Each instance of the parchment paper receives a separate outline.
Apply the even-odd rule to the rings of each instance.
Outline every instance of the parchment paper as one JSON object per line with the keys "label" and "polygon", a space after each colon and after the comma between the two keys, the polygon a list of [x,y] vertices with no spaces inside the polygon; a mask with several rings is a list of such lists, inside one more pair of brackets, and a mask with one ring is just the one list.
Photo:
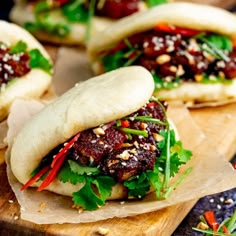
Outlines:
{"label": "parchment paper", "polygon": [[[19,190],[22,185],[18,182],[12,174],[8,164],[8,173],[9,181],[21,206],[21,215],[22,219],[41,224],[60,223],[74,223],[95,221],[115,217],[124,217],[149,212],[189,200],[199,198],[214,193],[233,188],[236,184],[236,173],[228,162],[216,152],[216,148],[206,139],[204,135],[194,123],[187,110],[180,104],[170,105],[169,115],[176,125],[185,148],[192,150],[193,156],[189,163],[181,169],[181,173],[189,166],[193,166],[193,170],[189,175],[174,191],[167,200],[156,200],[155,194],[151,194],[140,201],[126,201],[125,203],[118,201],[110,201],[103,207],[95,211],[87,211],[79,212],[72,208],[72,202],[70,198],[61,196],[45,191],[39,193],[32,189],[28,189],[22,192]],[[13,139],[22,126],[24,122],[28,120],[33,113],[32,111],[36,112],[41,109],[42,105],[34,101],[27,101],[21,100],[14,103],[8,120],[9,130],[8,140],[10,148]],[[19,117],[19,108],[23,111]],[[16,126],[19,121],[19,127]],[[7,156],[9,161],[9,154]]]}
{"label": "parchment paper", "polygon": [[[199,198],[204,196],[236,187],[236,174],[230,163],[226,161],[224,157],[217,153],[217,149],[211,141],[207,139],[193,121],[187,109],[180,103],[170,104],[168,111],[169,116],[174,122],[177,127],[181,139],[185,148],[192,150],[193,156],[190,162],[182,168],[180,174],[188,167],[192,166],[193,170],[187,177],[174,191],[167,200],[157,201],[154,194],[149,195],[141,201],[110,201],[103,207],[93,212],[85,211],[81,212],[71,208],[73,204],[70,198],[57,195],[46,191],[36,193],[35,189],[28,189],[22,192],[19,191],[21,185],[12,174],[9,165],[9,150],[7,154],[8,173],[9,181],[21,206],[21,218],[32,222],[41,224],[62,223],[69,223],[90,222],[115,217],[125,217],[153,211],[160,209],[186,201]],[[58,58],[56,64],[54,79],[55,90],[58,95],[63,93],[75,84],[91,77],[92,73],[86,62],[87,58],[86,54],[79,50],[71,48],[60,48],[58,54]],[[9,131],[7,139],[10,147],[15,136],[20,129],[33,113],[32,111],[36,112],[42,108],[42,104],[32,101],[18,100],[13,105],[8,119]],[[19,113],[19,109],[24,112]]]}

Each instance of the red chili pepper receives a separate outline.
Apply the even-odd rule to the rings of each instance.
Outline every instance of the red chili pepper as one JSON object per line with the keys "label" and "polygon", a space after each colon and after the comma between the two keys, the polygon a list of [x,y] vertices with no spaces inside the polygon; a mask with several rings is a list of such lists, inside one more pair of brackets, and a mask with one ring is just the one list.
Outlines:
{"label": "red chili pepper", "polygon": [[236,163],[233,163],[232,165],[235,170],[236,168]]}
{"label": "red chili pepper", "polygon": [[53,181],[61,167],[66,157],[65,153],[59,160],[55,163],[53,167],[48,174],[41,184],[37,190],[37,191],[41,191],[43,190]]}
{"label": "red chili pepper", "polygon": [[46,166],[37,173],[30,179],[27,181],[27,183],[22,186],[20,190],[22,191],[30,186],[38,180],[40,179],[40,177],[48,171],[50,167],[48,166]]}
{"label": "red chili pepper", "polygon": [[156,27],[155,26],[154,30],[162,31],[167,33],[178,34],[185,36],[191,37],[196,35],[200,33],[202,31],[191,29],[185,28],[173,26],[169,24],[164,22],[159,22],[161,23],[158,23]]}
{"label": "red chili pepper", "polygon": [[153,107],[156,106],[156,102],[152,101],[154,102],[150,102],[145,106],[149,107]]}
{"label": "red chili pepper", "polygon": [[229,234],[230,233],[226,226],[224,225],[221,227],[223,228],[223,232],[226,234]]}
{"label": "red chili pepper", "polygon": [[210,227],[212,228],[213,232],[216,232],[219,226],[219,225],[215,217],[215,215],[213,211],[207,211],[204,213],[204,217]]}
{"label": "red chili pepper", "polygon": [[53,159],[52,163],[51,164],[51,168],[53,168],[58,159],[60,159],[72,146],[77,140],[79,138],[80,134],[79,132],[78,134],[71,139],[59,152]]}
{"label": "red chili pepper", "polygon": [[127,120],[121,120],[121,126],[124,128],[126,128],[130,126],[130,122]]}

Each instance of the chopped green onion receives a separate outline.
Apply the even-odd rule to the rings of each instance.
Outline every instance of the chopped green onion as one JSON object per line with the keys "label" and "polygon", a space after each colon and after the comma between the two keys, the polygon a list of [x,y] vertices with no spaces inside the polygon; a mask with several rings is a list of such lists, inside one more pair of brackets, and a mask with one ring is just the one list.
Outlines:
{"label": "chopped green onion", "polygon": [[131,43],[128,39],[129,38],[125,38],[124,41],[127,46],[131,49],[134,49],[133,45]]}
{"label": "chopped green onion", "polygon": [[85,42],[89,43],[88,42],[90,38],[91,31],[92,19],[93,15],[94,17],[95,7],[95,2],[96,4],[95,0],[92,0],[90,1],[89,10],[87,25],[86,30]]}
{"label": "chopped green onion", "polygon": [[181,183],[192,170],[194,168],[190,167],[179,177],[181,178],[177,179],[177,181],[170,187],[169,188],[166,192],[164,196],[165,199],[168,198],[169,194]]}
{"label": "chopped green onion", "polygon": [[[201,41],[207,45],[212,52],[213,50],[213,56],[218,56],[218,58],[222,59],[227,62],[230,60],[228,56],[223,53],[222,50],[221,50],[218,48],[211,42],[205,37],[205,33],[202,33],[197,35],[196,34],[195,38]],[[202,49],[205,50],[205,48]],[[211,52],[209,51],[208,51],[209,53]]]}
{"label": "chopped green onion", "polygon": [[116,123],[116,124],[118,127],[121,126],[121,120],[117,120]]}
{"label": "chopped green onion", "polygon": [[130,66],[131,65],[141,56],[142,52],[140,51],[136,51],[136,55],[128,60],[124,65],[125,66]]}
{"label": "chopped green onion", "polygon": [[166,159],[165,168],[164,183],[163,182],[164,191],[168,188],[169,184],[170,174],[170,129],[168,129],[167,133],[167,137],[166,152]]}
{"label": "chopped green onion", "polygon": [[133,120],[137,120],[149,122],[162,125],[167,125],[167,122],[164,122],[158,119],[153,118],[150,116],[137,116],[135,117],[127,117],[127,119]]}
{"label": "chopped green onion", "polygon": [[216,232],[208,230],[204,230],[193,227],[192,229],[196,231],[210,235],[221,236],[228,236],[226,235],[231,236],[236,236],[236,234],[226,234],[222,232]]}
{"label": "chopped green onion", "polygon": [[126,128],[121,128],[119,129],[123,131],[127,134],[131,134],[138,135],[146,137],[148,137],[148,132],[134,129]]}

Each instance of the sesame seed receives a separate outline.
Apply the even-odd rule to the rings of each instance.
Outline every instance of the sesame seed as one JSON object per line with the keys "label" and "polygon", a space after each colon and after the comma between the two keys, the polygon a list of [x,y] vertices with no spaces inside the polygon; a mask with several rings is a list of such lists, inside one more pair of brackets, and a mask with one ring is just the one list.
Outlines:
{"label": "sesame seed", "polygon": [[214,199],[213,198],[209,200],[210,203],[214,203]]}

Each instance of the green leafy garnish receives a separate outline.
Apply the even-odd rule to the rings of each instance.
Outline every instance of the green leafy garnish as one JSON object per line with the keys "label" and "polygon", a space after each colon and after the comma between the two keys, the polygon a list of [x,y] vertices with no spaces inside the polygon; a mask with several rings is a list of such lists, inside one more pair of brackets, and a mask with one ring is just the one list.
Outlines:
{"label": "green leafy garnish", "polygon": [[161,4],[169,2],[166,0],[146,0],[148,7],[150,7],[150,8]]}
{"label": "green leafy garnish", "polygon": [[108,72],[121,67],[125,64],[126,60],[124,58],[124,52],[121,50],[119,50],[113,54],[107,54],[102,57],[102,58],[104,69],[107,73]]}
{"label": "green leafy garnish", "polygon": [[232,44],[229,38],[228,37],[215,34],[206,35],[205,33],[202,33],[195,36],[195,38],[201,42],[205,44],[201,45],[202,50],[204,50],[211,54],[211,55],[217,59],[221,59],[227,62],[230,60],[228,56],[223,52],[223,50],[232,51]]}
{"label": "green leafy garnish", "polygon": [[233,80],[232,79],[222,78],[219,76],[208,76],[205,74],[203,74],[203,80],[202,78],[201,83],[208,84],[214,84],[219,83],[228,84],[232,84],[233,82]]}
{"label": "green leafy garnish", "polygon": [[90,0],[90,2],[88,14],[87,24],[86,29],[85,42],[89,43],[88,42],[90,38],[91,30],[92,21],[92,18],[94,15],[95,10],[96,2],[95,0]]}
{"label": "green leafy garnish", "polygon": [[[94,210],[101,206],[105,205],[105,200],[110,196],[112,191],[112,187],[115,183],[115,182],[111,177],[107,176],[97,176],[96,179],[95,179],[91,177],[86,177],[86,181],[84,186],[77,192],[73,192],[73,200],[76,205],[80,205],[81,206],[85,209],[90,210],[88,211]],[[94,189],[96,187],[97,192],[96,193]]]}
{"label": "green leafy garnish", "polygon": [[50,10],[52,6],[49,1],[42,1],[38,2],[36,5],[35,3],[34,13],[37,14],[42,12],[46,12]]}
{"label": "green leafy garnish", "polygon": [[12,46],[9,52],[11,53],[9,54],[15,54],[19,53],[24,52],[27,50],[27,44],[21,40],[19,41],[18,41],[16,45]]}
{"label": "green leafy garnish", "polygon": [[83,183],[85,181],[85,177],[83,175],[79,175],[72,171],[69,164],[69,161],[66,161],[58,174],[57,177],[60,181],[64,183],[69,182],[72,184]]}
{"label": "green leafy garnish", "polygon": [[76,173],[77,175],[81,175],[85,174],[90,175],[98,174],[99,172],[98,168],[94,167],[92,167],[80,165],[76,162],[71,160],[68,160],[69,165],[72,172]]}
{"label": "green leafy garnish", "polygon": [[152,73],[153,79],[154,79],[155,87],[155,91],[157,91],[161,89],[172,89],[178,87],[180,85],[181,79],[178,77],[174,78],[173,80],[169,82],[165,81],[158,76],[154,73]]}
{"label": "green leafy garnish", "polygon": [[65,17],[71,22],[82,22],[86,23],[88,21],[89,15],[87,8],[86,10],[84,3],[86,2],[83,0],[75,0],[68,3],[62,7],[62,12]]}
{"label": "green leafy garnish", "polygon": [[141,175],[137,175],[133,177],[132,177],[124,182],[124,186],[125,186],[129,189],[128,194],[130,197],[140,198],[138,199],[143,198],[150,189],[150,180],[148,174],[145,172],[144,171]]}
{"label": "green leafy garnish", "polygon": [[191,171],[192,169],[191,167],[186,170],[182,176],[171,186],[170,185],[170,178],[174,176],[179,171],[179,167],[183,164],[187,163],[190,158],[192,154],[190,151],[184,149],[181,142],[175,140],[175,135],[173,130],[169,130],[169,129],[160,133],[163,138],[163,140],[158,143],[158,147],[160,148],[161,152],[161,156],[156,158],[156,163],[155,167],[153,171],[147,171],[141,174],[142,175],[135,176],[125,181],[124,184],[128,189],[129,196],[133,196],[137,198],[142,198],[150,188],[149,183],[151,182],[154,189],[155,189],[157,198],[160,199],[167,198],[170,193],[174,190],[176,186],[180,184]]}
{"label": "green leafy garnish", "polygon": [[56,23],[50,19],[46,14],[45,16],[41,17],[37,17],[35,22],[26,22],[24,26],[27,30],[33,33],[40,31],[46,32],[51,35],[55,35],[60,37],[63,38],[67,36],[71,31],[70,27],[69,26],[66,22],[60,22]]}
{"label": "green leafy garnish", "polygon": [[114,179],[108,176],[100,175],[100,171],[95,167],[91,167],[83,166],[72,160],[67,160],[64,164],[57,176],[58,179],[64,183],[69,182],[75,185],[75,184],[80,183],[84,183],[84,186],[78,191],[73,193],[73,200],[76,205],[79,205],[88,210],[94,210],[101,206],[105,204],[105,200],[111,195],[112,187],[115,183]]}
{"label": "green leafy garnish", "polygon": [[50,74],[52,69],[52,65],[48,59],[46,59],[38,49],[34,49],[29,52],[30,58],[30,67],[33,68],[39,68],[45,71]]}
{"label": "green leafy garnish", "polygon": [[121,50],[117,50],[117,51],[113,53],[109,53],[109,52],[105,55],[103,55],[101,59],[102,59],[103,65],[106,72],[122,67],[130,66],[131,65],[135,63],[142,54],[142,51],[134,47],[128,39],[126,39],[128,38],[124,39],[124,43],[125,43],[127,47]]}

